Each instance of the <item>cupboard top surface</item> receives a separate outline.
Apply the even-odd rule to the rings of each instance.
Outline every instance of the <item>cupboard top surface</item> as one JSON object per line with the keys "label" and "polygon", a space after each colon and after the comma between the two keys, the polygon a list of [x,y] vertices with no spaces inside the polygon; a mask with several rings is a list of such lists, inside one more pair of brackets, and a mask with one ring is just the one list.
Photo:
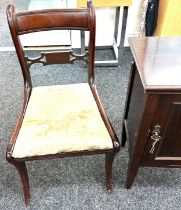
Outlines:
{"label": "cupboard top surface", "polygon": [[142,38],[137,37],[133,37],[129,39],[130,47],[140,75],[145,92],[181,92],[181,37],[140,37]]}

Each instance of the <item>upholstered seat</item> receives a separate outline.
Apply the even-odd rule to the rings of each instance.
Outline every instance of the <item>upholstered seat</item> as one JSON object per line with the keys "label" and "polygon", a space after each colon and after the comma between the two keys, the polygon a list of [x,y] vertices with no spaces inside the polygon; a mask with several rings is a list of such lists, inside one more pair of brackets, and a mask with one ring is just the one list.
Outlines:
{"label": "upholstered seat", "polygon": [[46,86],[33,88],[26,112],[15,146],[13,152],[13,157],[20,158],[43,155],[60,153],[63,152],[71,152],[87,150],[90,151],[100,149],[109,149],[113,148],[112,140],[102,119],[93,96],[89,84],[83,83],[81,84],[76,84],[57,86]]}

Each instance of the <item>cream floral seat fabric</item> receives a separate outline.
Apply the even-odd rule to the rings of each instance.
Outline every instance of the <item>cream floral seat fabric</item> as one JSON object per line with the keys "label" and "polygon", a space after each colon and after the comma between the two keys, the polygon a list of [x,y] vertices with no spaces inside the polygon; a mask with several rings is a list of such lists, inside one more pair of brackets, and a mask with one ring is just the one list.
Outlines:
{"label": "cream floral seat fabric", "polygon": [[112,141],[102,119],[88,83],[82,83],[80,84],[76,84],[57,86],[51,86],[37,87],[33,88],[26,112],[13,152],[13,157],[18,158],[60,153],[63,152],[70,152],[87,150],[106,149],[113,148]]}

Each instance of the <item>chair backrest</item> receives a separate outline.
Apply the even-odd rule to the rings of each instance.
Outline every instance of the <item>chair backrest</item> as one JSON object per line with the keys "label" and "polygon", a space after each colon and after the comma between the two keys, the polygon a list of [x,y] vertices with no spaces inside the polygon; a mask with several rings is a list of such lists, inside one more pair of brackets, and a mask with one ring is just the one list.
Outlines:
{"label": "chair backrest", "polygon": [[[95,11],[92,2],[88,0],[86,9],[51,9],[41,10],[22,12],[16,13],[15,10],[14,5],[8,5],[7,10],[7,17],[9,26],[18,57],[21,67],[23,75],[25,87],[31,90],[32,88],[31,76],[29,71],[29,67],[34,63],[42,63],[43,65],[58,64],[68,63],[72,63],[76,60],[82,60],[87,61],[88,65],[88,80],[89,84],[94,84],[94,62],[95,40]],[[82,54],[80,55],[74,54],[72,50],[60,51],[52,52],[45,52],[41,53],[41,56],[34,59],[28,58],[26,57],[22,46],[19,37],[21,35],[30,33],[35,32],[53,30],[76,30],[89,31],[90,33],[89,44],[88,49],[88,53]]]}

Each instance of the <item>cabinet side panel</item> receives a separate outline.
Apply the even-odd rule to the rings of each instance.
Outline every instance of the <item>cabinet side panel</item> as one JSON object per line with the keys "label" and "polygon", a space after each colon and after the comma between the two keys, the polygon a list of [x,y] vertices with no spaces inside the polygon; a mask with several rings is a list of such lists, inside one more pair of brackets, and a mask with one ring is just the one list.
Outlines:
{"label": "cabinet side panel", "polygon": [[145,96],[143,87],[139,76],[138,71],[136,71],[132,90],[130,103],[128,112],[127,123],[127,127],[129,135],[130,151],[133,151],[134,149],[138,133],[138,131],[142,115],[144,110],[145,102]]}

